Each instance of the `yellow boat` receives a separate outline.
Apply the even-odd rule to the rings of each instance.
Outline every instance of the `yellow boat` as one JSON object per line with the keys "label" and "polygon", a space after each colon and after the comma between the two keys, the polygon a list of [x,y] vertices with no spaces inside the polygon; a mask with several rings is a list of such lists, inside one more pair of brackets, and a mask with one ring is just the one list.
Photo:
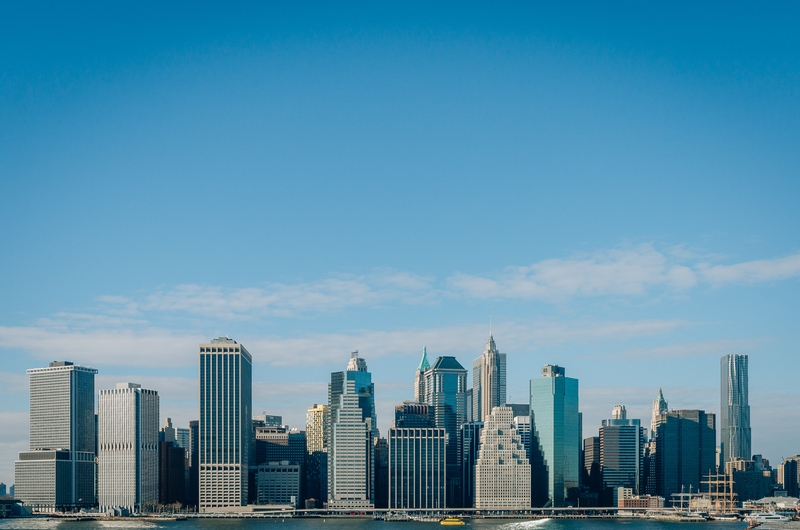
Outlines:
{"label": "yellow boat", "polygon": [[439,524],[446,526],[461,526],[465,524],[463,520],[457,517],[448,517],[446,518],[441,520]]}

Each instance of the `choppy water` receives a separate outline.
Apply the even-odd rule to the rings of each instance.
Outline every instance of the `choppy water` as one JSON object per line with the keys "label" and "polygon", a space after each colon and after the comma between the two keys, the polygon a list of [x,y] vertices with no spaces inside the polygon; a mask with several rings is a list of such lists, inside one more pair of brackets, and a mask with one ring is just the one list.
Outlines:
{"label": "choppy water", "polygon": [[[156,522],[131,520],[127,521],[91,521],[77,522],[60,520],[32,519],[12,519],[0,520],[0,530],[119,530],[123,529],[140,530],[288,530],[432,530],[444,527],[434,523],[408,522],[385,522],[354,518],[298,519],[190,519],[186,521]],[[466,521],[465,530],[553,530],[580,530],[586,528],[593,530],[697,530],[743,530],[747,523],[708,522],[702,523],[678,523],[642,520],[619,519],[615,520],[505,520],[479,519]]]}

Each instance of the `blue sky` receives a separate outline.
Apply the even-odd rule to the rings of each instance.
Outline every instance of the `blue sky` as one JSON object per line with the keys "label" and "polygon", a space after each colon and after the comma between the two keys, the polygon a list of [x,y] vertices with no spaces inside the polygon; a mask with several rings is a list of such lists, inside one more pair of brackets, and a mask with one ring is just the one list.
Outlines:
{"label": "blue sky", "polygon": [[412,396],[413,371],[425,343],[431,356],[455,355],[467,368],[484,347],[491,317],[498,348],[508,354],[511,400],[526,401],[527,383],[545,363],[559,363],[580,382],[587,437],[619,402],[645,421],[660,385],[672,407],[719,410],[719,357],[730,352],[750,354],[753,449],[773,461],[800,452],[797,413],[798,296],[800,292],[800,41],[797,5],[591,3],[552,7],[518,3],[400,3],[346,5],[263,3],[237,5],[6,3],[0,6],[0,270],[0,481],[12,483],[15,453],[27,447],[27,369],[61,358],[99,368],[98,389],[129,379],[160,391],[163,416],[184,424],[196,416],[196,344],[225,333],[245,344],[254,356],[254,410],[282,414],[292,426],[302,426],[306,407],[325,400],[329,372],[343,369],[352,348],[366,358],[377,384],[380,428],[385,432],[394,405]]}

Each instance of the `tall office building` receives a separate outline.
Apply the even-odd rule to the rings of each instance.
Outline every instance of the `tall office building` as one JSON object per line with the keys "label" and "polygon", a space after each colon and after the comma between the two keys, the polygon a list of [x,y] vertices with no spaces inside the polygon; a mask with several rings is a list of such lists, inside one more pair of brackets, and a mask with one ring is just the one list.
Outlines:
{"label": "tall office building", "polygon": [[316,507],[327,500],[327,430],[329,423],[329,406],[322,404],[315,404],[307,410],[306,419],[306,442],[307,452],[306,462],[307,496],[314,500],[313,506]]}
{"label": "tall office building", "polygon": [[200,370],[199,471],[199,512],[223,511],[248,504],[248,478],[252,431],[252,357],[244,346],[227,337],[221,337],[199,345]]}
{"label": "tall office building", "polygon": [[699,491],[702,482],[709,473],[716,473],[716,438],[715,415],[701,410],[674,410],[660,414],[656,421],[655,442],[655,451],[650,458],[654,460],[655,482],[655,494],[663,497],[668,501],[672,500],[671,496],[682,492]]}
{"label": "tall office building", "polygon": [[531,468],[522,441],[514,426],[512,409],[501,405],[492,409],[485,422],[481,434],[479,455],[475,468],[475,508],[480,509],[514,510],[530,508],[531,503],[530,491],[531,477]]}
{"label": "tall office building", "polygon": [[532,434],[532,452],[534,480],[531,493],[535,505],[541,505],[542,501],[548,506],[563,507],[578,499],[580,481],[580,468],[581,430],[579,408],[578,379],[565,377],[565,369],[556,365],[546,365],[542,370],[542,378],[530,380],[530,414]]}
{"label": "tall office building", "polygon": [[448,507],[454,507],[460,505],[461,495],[461,476],[458,455],[458,443],[459,429],[466,421],[466,398],[467,372],[454,357],[438,357],[430,369],[425,372],[425,400],[431,407],[435,426],[445,430],[447,437],[446,449],[447,453],[447,491]]}
{"label": "tall office building", "polygon": [[446,507],[447,435],[445,428],[436,428],[433,408],[430,404],[415,402],[405,402],[395,408],[395,419],[388,435],[389,458],[388,465],[388,509],[440,509]]}
{"label": "tall office building", "polygon": [[514,427],[522,442],[526,450],[526,456],[530,461],[531,453],[531,429],[530,416],[526,415],[514,415],[513,419]]}
{"label": "tall office building", "polygon": [[474,507],[475,489],[475,465],[479,456],[480,444],[480,434],[483,427],[483,422],[470,422],[462,425],[460,430],[459,445],[459,461],[461,465],[462,487],[462,496],[461,507],[470,508]]}
{"label": "tall office building", "polygon": [[473,421],[484,421],[494,407],[504,405],[506,401],[506,354],[499,352],[491,333],[482,355],[473,361]]}
{"label": "tall office building", "polygon": [[414,401],[419,402],[424,402],[426,394],[425,387],[425,374],[431,367],[428,360],[426,345],[423,348],[423,354],[419,365],[415,373],[414,394]]}
{"label": "tall office building", "polygon": [[144,389],[137,383],[118,383],[115,389],[100,390],[98,402],[98,502],[101,512],[122,508],[131,513],[139,512],[144,504],[159,502],[159,397],[157,391]]}
{"label": "tall office building", "polygon": [[748,383],[748,356],[741,354],[731,354],[721,357],[721,380],[720,384],[721,396],[720,423],[721,436],[720,447],[720,467],[724,468],[725,463],[738,458],[750,461],[751,455],[751,438],[750,415]]}
{"label": "tall office building", "polygon": [[778,465],[777,474],[777,482],[782,486],[788,497],[800,497],[800,454],[786,459],[782,463]]}
{"label": "tall office building", "polygon": [[600,436],[588,437],[583,440],[583,457],[582,459],[583,471],[582,485],[586,487],[591,494],[599,495],[602,488],[602,478],[600,462],[601,461],[600,452]]}
{"label": "tall office building", "polygon": [[647,438],[647,430],[640,425],[640,420],[627,418],[625,406],[619,405],[614,408],[611,419],[603,420],[599,432],[600,458],[604,487],[614,490],[618,488],[629,488],[637,495],[644,493],[642,486],[644,450]]}
{"label": "tall office building", "polygon": [[199,420],[191,420],[189,424],[189,474],[188,489],[186,497],[188,506],[192,507],[196,510],[198,506],[199,482]]}
{"label": "tall office building", "polygon": [[70,362],[50,362],[48,367],[27,370],[30,380],[30,450],[19,454],[19,459],[15,463],[15,492],[17,497],[34,510],[66,510],[96,506],[96,466],[95,461],[96,439],[95,398],[94,387],[97,370],[87,367],[77,366]]}
{"label": "tall office building", "polygon": [[328,389],[329,403],[328,453],[328,508],[372,508],[374,504],[374,489],[375,471],[374,440],[378,435],[374,398],[374,387],[364,359],[356,351],[352,353],[346,372],[332,372]]}

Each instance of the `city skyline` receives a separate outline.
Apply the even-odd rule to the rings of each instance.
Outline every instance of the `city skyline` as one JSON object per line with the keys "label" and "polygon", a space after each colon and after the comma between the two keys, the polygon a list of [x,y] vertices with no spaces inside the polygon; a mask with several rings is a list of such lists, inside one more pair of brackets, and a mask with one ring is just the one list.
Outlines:
{"label": "city skyline", "polygon": [[800,426],[784,420],[796,413],[800,392],[791,369],[800,341],[796,318],[800,293],[800,107],[798,5],[774,4],[755,10],[735,6],[583,5],[579,8],[529,4],[284,5],[264,4],[209,10],[139,4],[47,6],[11,2],[0,5],[0,192],[7,200],[0,212],[0,482],[13,485],[15,459],[30,446],[28,370],[65,360],[96,369],[96,390],[129,380],[159,392],[161,415],[182,428],[200,417],[197,346],[222,335],[234,338],[252,354],[253,413],[269,413],[302,430],[309,406],[327,403],[327,385],[354,349],[370,362],[379,432],[386,435],[397,404],[413,397],[413,377],[424,347],[430,360],[453,356],[470,374],[491,333],[507,359],[506,401],[523,404],[543,365],[559,365],[578,380],[585,438],[594,435],[615,404],[648,427],[652,401],[662,387],[672,410],[701,410],[720,415],[720,357],[747,354],[751,449],[774,463],[799,451]]}

